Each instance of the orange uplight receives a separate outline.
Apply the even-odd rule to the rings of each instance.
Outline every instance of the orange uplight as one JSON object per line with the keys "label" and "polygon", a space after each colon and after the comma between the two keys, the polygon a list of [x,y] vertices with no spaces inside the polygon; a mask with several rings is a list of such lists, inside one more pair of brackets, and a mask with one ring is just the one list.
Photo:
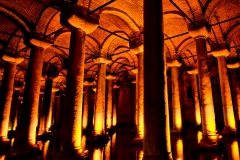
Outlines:
{"label": "orange uplight", "polygon": [[1,155],[0,158],[0,160],[5,160],[6,155],[5,157],[5,155]]}
{"label": "orange uplight", "polygon": [[183,142],[182,138],[178,138],[176,142],[176,159],[178,160],[182,160],[183,158]]}
{"label": "orange uplight", "polygon": [[94,149],[93,156],[93,160],[103,160],[103,156],[102,151],[101,149]]}
{"label": "orange uplight", "polygon": [[112,125],[115,126],[116,126],[117,121],[117,117],[116,104],[114,104],[113,107],[113,115],[112,122],[113,120]]}
{"label": "orange uplight", "polygon": [[136,154],[137,157],[136,160],[143,160],[143,154],[144,154],[143,150],[139,151],[136,151],[137,156]]}
{"label": "orange uplight", "polygon": [[104,152],[105,158],[104,160],[110,160],[111,158],[111,141],[108,141],[107,146],[106,144]]}
{"label": "orange uplight", "polygon": [[202,131],[198,131],[197,134],[197,142],[199,143],[201,141],[202,137]]}
{"label": "orange uplight", "polygon": [[47,160],[47,157],[49,146],[50,141],[48,141],[44,143],[43,150],[43,160]]}
{"label": "orange uplight", "polygon": [[97,135],[101,134],[103,130],[103,120],[102,113],[95,113],[96,115],[96,120],[94,126],[94,133]]}

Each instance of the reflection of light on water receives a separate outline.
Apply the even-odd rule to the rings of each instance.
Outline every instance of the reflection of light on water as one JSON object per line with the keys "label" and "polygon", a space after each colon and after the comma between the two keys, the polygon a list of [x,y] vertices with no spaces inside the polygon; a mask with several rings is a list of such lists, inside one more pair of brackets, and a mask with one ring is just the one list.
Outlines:
{"label": "reflection of light on water", "polygon": [[107,145],[105,147],[105,152],[104,150],[105,158],[104,160],[110,160],[111,154],[110,156],[111,152],[111,147],[110,149],[111,145],[111,141],[108,141]]}
{"label": "reflection of light on water", "polygon": [[179,160],[183,160],[183,143],[182,138],[178,138],[176,142],[176,159]]}
{"label": "reflection of light on water", "polygon": [[116,140],[116,133],[114,133],[111,140],[112,144],[111,143],[112,148],[112,152],[115,152],[115,148]]}
{"label": "reflection of light on water", "polygon": [[0,160],[5,160],[5,155],[0,155]]}
{"label": "reflection of light on water", "polygon": [[234,160],[239,160],[239,148],[238,143],[235,139],[230,145],[229,149],[230,149],[229,153],[230,151],[229,156],[230,156],[229,159]]}
{"label": "reflection of light on water", "polygon": [[197,138],[198,144],[202,138],[202,133],[203,132],[199,131],[197,133]]}
{"label": "reflection of light on water", "polygon": [[94,149],[93,156],[93,160],[103,160],[102,150],[98,148],[99,149]]}
{"label": "reflection of light on water", "polygon": [[218,159],[218,155],[213,153],[203,153],[199,155],[199,159],[200,158],[199,160],[220,160]]}
{"label": "reflection of light on water", "polygon": [[[10,146],[13,147],[13,145],[15,138],[12,138],[10,141]],[[0,158],[0,160],[1,160],[1,159]]]}
{"label": "reflection of light on water", "polygon": [[48,141],[44,143],[43,150],[43,160],[47,160],[47,157],[49,145],[50,141]]}
{"label": "reflection of light on water", "polygon": [[136,160],[143,160],[143,150],[139,151],[136,151]]}
{"label": "reflection of light on water", "polygon": [[82,145],[82,150],[86,150],[86,135],[84,135],[82,136],[81,147]]}

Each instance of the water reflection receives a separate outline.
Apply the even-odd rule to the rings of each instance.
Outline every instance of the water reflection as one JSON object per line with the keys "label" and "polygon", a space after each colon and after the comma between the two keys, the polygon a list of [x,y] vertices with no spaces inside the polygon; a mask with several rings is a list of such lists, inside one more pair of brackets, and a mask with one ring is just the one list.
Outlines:
{"label": "water reflection", "polygon": [[5,155],[0,155],[0,160],[5,160]]}
{"label": "water reflection", "polygon": [[236,139],[228,138],[226,139],[227,143],[228,157],[229,160],[239,160],[239,148],[238,143]]}
{"label": "water reflection", "polygon": [[93,159],[91,160],[103,160],[103,156],[102,149],[98,148],[95,148],[93,152]]}
{"label": "water reflection", "polygon": [[176,160],[182,160],[184,159],[183,152],[183,141],[182,137],[178,136],[172,136],[173,146],[172,145],[173,151],[173,158]]}
{"label": "water reflection", "polygon": [[136,151],[136,160],[143,160],[143,150],[139,150],[141,151]]}

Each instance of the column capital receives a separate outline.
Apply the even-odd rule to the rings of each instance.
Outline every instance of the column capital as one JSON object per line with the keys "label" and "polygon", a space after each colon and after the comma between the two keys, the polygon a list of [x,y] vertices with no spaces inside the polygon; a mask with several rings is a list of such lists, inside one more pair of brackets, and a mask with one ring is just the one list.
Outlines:
{"label": "column capital", "polygon": [[112,62],[112,60],[102,57],[99,57],[92,60],[96,63],[100,63],[107,64]]}
{"label": "column capital", "polygon": [[219,57],[227,57],[230,53],[226,48],[225,49],[221,49],[213,51],[211,51],[211,53],[214,57],[218,58]]}
{"label": "column capital", "polygon": [[132,84],[136,84],[136,79],[132,80],[131,81]]}
{"label": "column capital", "polygon": [[96,85],[96,82],[94,81],[84,80],[84,86],[92,86]]}
{"label": "column capital", "polygon": [[209,37],[209,33],[210,33],[206,27],[207,26],[200,26],[198,27],[197,27],[189,29],[189,35],[193,38],[201,37],[205,37],[205,38]]}
{"label": "column capital", "polygon": [[198,69],[196,67],[195,69],[189,70],[188,69],[187,73],[193,75],[197,75],[198,73]]}
{"label": "column capital", "polygon": [[138,69],[136,68],[135,68],[131,70],[133,73],[137,74],[138,73]]}
{"label": "column capital", "polygon": [[15,82],[17,83],[14,83],[14,90],[18,90],[17,91],[21,89],[24,85],[24,83],[19,82]]}
{"label": "column capital", "polygon": [[232,69],[234,69],[239,68],[240,64],[239,62],[237,62],[233,63],[227,64],[227,68]]}
{"label": "column capital", "polygon": [[54,44],[51,42],[47,41],[34,38],[31,38],[30,41],[31,44],[37,47],[44,49],[46,49],[52,46]]}
{"label": "column capital", "polygon": [[116,79],[116,76],[114,75],[109,75],[111,74],[107,75],[106,76],[107,81],[108,80],[112,80]]}
{"label": "column capital", "polygon": [[133,48],[130,48],[130,50],[133,54],[137,54],[145,52],[144,51],[144,45],[142,44],[138,46]]}
{"label": "column capital", "polygon": [[171,61],[167,62],[167,66],[170,67],[179,67],[183,64],[176,59],[173,60],[169,60]]}
{"label": "column capital", "polygon": [[17,64],[21,63],[24,59],[23,57],[17,57],[10,55],[6,55],[5,53],[2,57],[3,60],[11,63],[16,63]]}
{"label": "column capital", "polygon": [[56,92],[60,90],[59,89],[58,87],[52,87],[52,92]]}
{"label": "column capital", "polygon": [[113,88],[116,89],[120,88],[120,85],[114,84]]}

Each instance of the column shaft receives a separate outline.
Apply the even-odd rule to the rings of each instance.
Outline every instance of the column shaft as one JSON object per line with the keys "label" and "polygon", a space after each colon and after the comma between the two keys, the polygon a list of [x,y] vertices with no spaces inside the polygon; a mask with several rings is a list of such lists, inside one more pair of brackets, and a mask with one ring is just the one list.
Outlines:
{"label": "column shaft", "polygon": [[83,111],[83,125],[82,127],[83,129],[87,129],[88,125],[88,115],[89,111],[88,113],[89,107],[89,98],[90,94],[91,86],[84,86],[84,96]]}
{"label": "column shaft", "polygon": [[50,111],[51,99],[52,92],[52,88],[53,80],[48,78],[47,78],[45,82],[45,87],[43,100],[42,111],[42,117],[40,119],[44,120],[43,121],[39,123],[43,123],[43,125],[39,124],[44,128],[40,128],[40,132],[38,133],[43,134],[45,132],[47,132],[49,128],[48,127],[49,119],[48,119]]}
{"label": "column shaft", "polygon": [[94,118],[94,135],[99,135],[104,133],[105,132],[104,128],[105,124],[104,125],[105,113],[105,97],[106,81],[105,76],[106,78],[106,64],[102,63],[100,63],[99,66],[99,68],[97,80],[96,99],[95,107]]}
{"label": "column shaft", "polygon": [[43,51],[45,51],[41,48],[33,47],[31,51],[26,79],[26,83],[25,87],[23,103],[20,117],[19,124],[17,128],[17,132],[16,143],[19,141],[20,142],[26,143],[31,145],[35,145],[36,139],[36,129],[38,122],[38,109],[39,99],[41,80],[42,73],[43,59]]}
{"label": "column shaft", "polygon": [[172,106],[173,122],[173,127],[171,131],[174,132],[181,132],[182,128],[182,121],[181,110],[180,99],[180,95],[178,79],[178,67],[171,67],[171,74],[172,90]]}
{"label": "column shaft", "polygon": [[211,82],[210,77],[210,73],[207,62],[207,54],[206,41],[205,37],[197,37],[196,39],[195,37],[196,43],[197,52],[198,64],[198,69],[200,92],[200,102],[202,114],[201,113],[202,119],[202,124],[203,138],[200,143],[200,144],[205,142],[208,143],[214,142],[215,144],[216,138],[216,131],[215,116],[213,100]]}
{"label": "column shaft", "polygon": [[7,62],[6,60],[5,64],[4,73],[2,81],[2,91],[1,104],[0,102],[2,109],[0,118],[0,140],[5,141],[7,141],[8,130],[8,126],[9,122],[10,114],[12,99],[14,88],[14,79],[16,71],[16,63]]}
{"label": "column shaft", "polygon": [[196,125],[201,125],[201,113],[199,99],[199,92],[198,85],[197,74],[193,74],[191,75],[192,91],[194,101],[195,117],[195,121]]}
{"label": "column shaft", "polygon": [[138,82],[139,84],[138,79],[138,73],[137,71],[136,76],[135,91],[135,104],[136,102],[135,107],[135,123],[137,130],[138,133],[138,129],[139,125],[138,126],[139,122],[139,96],[138,95],[139,91],[139,87]]}
{"label": "column shaft", "polygon": [[112,126],[115,127],[116,127],[117,123],[117,111],[118,97],[118,88],[114,88],[113,91],[113,107],[112,118],[113,116],[112,121]]}
{"label": "column shaft", "polygon": [[226,58],[222,56],[218,57],[217,56],[218,64],[219,74],[220,80],[221,94],[223,111],[224,119],[225,126],[223,132],[225,134],[231,133],[235,133],[236,131],[235,117],[234,115],[232,102],[231,91],[228,76],[226,61]]}
{"label": "column shaft", "polygon": [[137,132],[137,136],[142,139],[144,135],[144,64],[144,58],[143,53],[140,53],[137,55],[138,59],[138,72],[137,77],[138,75],[138,80],[136,84],[137,86],[138,84],[138,108],[138,123]]}
{"label": "column shaft", "polygon": [[239,127],[240,122],[239,124],[240,120],[240,87],[237,75],[237,70],[233,69],[230,71],[231,75],[231,79],[232,85],[234,96],[234,100],[237,113],[236,115],[238,124]]}
{"label": "column shaft", "polygon": [[150,160],[169,159],[167,148],[167,134],[166,119],[167,117],[165,113],[166,109],[166,101],[165,88],[167,85],[165,81],[166,73],[166,66],[165,55],[163,51],[164,46],[163,31],[163,22],[162,1],[157,0],[147,1],[149,0],[144,0],[144,64],[144,126],[144,136],[143,140],[144,160]]}
{"label": "column shaft", "polygon": [[112,120],[113,104],[113,79],[108,79],[107,82],[107,103],[106,118],[106,129],[110,129],[112,126]]}
{"label": "column shaft", "polygon": [[67,75],[66,82],[66,95],[65,97],[64,108],[62,126],[61,130],[62,150],[65,151],[70,151],[77,150],[81,149],[82,119],[83,86],[84,82],[84,74],[85,52],[85,40],[86,36],[85,32],[79,29],[73,28],[71,30],[70,48],[69,53],[69,62]]}
{"label": "column shaft", "polygon": [[18,113],[19,109],[19,91],[20,93],[19,89],[15,89],[13,94],[13,98],[11,107],[11,111],[9,112],[11,112],[10,117],[11,115],[10,120],[11,122],[9,123],[9,127],[11,123],[11,130],[16,130],[17,122]]}

